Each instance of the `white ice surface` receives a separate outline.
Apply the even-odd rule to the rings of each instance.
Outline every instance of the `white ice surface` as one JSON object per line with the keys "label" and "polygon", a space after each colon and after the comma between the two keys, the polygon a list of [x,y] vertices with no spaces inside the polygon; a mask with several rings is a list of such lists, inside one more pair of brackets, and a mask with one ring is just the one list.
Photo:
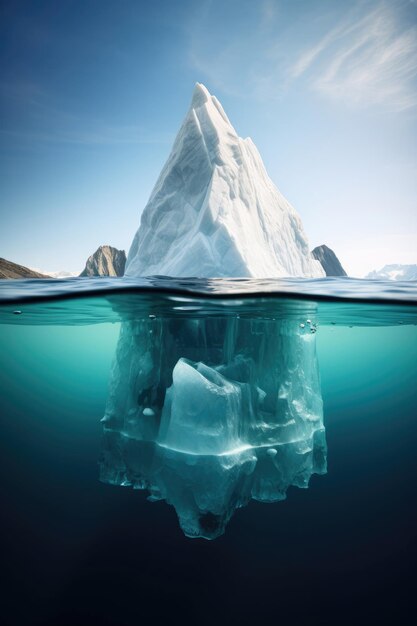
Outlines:
{"label": "white ice surface", "polygon": [[141,224],[135,236],[129,253],[125,272],[127,276],[155,275],[209,277],[245,277],[270,278],[287,276],[320,277],[325,275],[320,263],[313,259],[300,218],[294,209],[276,188],[267,173],[258,150],[250,138],[243,139],[238,136],[217,99],[202,85],[197,83],[189,110],[176,138],[171,152],[142,215]]}

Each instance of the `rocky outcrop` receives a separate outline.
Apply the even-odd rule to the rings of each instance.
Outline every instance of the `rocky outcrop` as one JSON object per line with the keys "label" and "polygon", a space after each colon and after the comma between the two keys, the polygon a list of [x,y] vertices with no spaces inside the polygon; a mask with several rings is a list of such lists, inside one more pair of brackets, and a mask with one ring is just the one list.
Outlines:
{"label": "rocky outcrop", "polygon": [[103,276],[123,276],[126,262],[126,255],[124,250],[119,250],[110,246],[105,245],[99,247],[94,254],[89,257],[86,263],[86,267],[80,275],[80,277]]}
{"label": "rocky outcrop", "polygon": [[313,257],[320,262],[327,276],[331,276],[335,277],[340,276],[347,276],[347,274],[333,250],[323,244],[313,249],[312,254]]}
{"label": "rocky outcrop", "polygon": [[50,276],[34,271],[24,266],[14,263],[3,258],[0,258],[0,279],[11,279],[34,278],[50,278]]}

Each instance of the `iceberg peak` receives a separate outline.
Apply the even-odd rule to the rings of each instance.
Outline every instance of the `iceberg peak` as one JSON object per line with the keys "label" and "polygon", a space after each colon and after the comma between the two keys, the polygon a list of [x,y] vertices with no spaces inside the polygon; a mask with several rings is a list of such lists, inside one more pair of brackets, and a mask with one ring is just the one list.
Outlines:
{"label": "iceberg peak", "polygon": [[294,209],[280,193],[268,176],[260,155],[252,140],[240,138],[216,97],[201,83],[196,83],[190,108],[177,135],[170,155],[157,181],[142,215],[140,227],[135,236],[127,259],[126,276],[139,276],[156,274],[183,277],[245,277],[268,278],[288,276],[322,277],[324,273],[319,263],[312,258],[300,218]]}
{"label": "iceberg peak", "polygon": [[191,107],[196,108],[201,106],[208,101],[211,96],[206,87],[201,83],[196,82],[192,98]]}

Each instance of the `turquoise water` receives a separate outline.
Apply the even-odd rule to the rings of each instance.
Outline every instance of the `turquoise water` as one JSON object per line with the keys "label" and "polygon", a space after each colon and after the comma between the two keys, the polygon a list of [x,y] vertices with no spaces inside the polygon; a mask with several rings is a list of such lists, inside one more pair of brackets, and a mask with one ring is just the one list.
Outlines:
{"label": "turquoise water", "polygon": [[[0,316],[0,408],[1,424],[3,565],[6,576],[2,622],[9,624],[116,624],[161,623],[181,619],[184,624],[257,623],[262,620],[286,624],[377,624],[383,622],[413,623],[413,576],[416,564],[417,513],[415,487],[417,472],[417,312],[410,284],[396,299],[393,293],[377,302],[352,287],[351,297],[332,301],[310,295],[309,301],[289,296],[220,298],[214,301],[204,297],[163,292],[95,294],[76,299],[55,299],[51,292],[35,302],[21,294],[34,295],[29,280],[29,287],[10,298],[12,286],[4,287]],[[224,533],[213,541],[186,538],[180,527],[174,507],[164,501],[148,502],[148,491],[103,482],[102,465],[106,428],[100,421],[106,409],[121,325],[150,316],[170,322],[236,318],[264,324],[290,324],[296,334],[312,332],[316,344],[327,452],[327,472],[311,472],[308,490],[289,485],[286,500],[267,503],[249,498],[229,519]],[[200,485],[203,494],[208,487],[210,465]]]}

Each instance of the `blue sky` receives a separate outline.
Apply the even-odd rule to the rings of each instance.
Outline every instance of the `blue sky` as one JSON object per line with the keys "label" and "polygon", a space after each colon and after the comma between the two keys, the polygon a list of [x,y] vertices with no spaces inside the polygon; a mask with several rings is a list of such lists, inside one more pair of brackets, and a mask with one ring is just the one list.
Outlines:
{"label": "blue sky", "polygon": [[377,1],[291,0],[147,0],[3,2],[0,23],[1,74],[0,83],[0,205],[1,209],[0,256],[42,270],[82,270],[87,257],[102,243],[128,249],[139,222],[141,213],[189,105],[194,83],[202,82],[219,98],[240,136],[251,136],[257,145],[273,181],[301,215],[312,247],[324,242],[334,249],[349,272],[359,276],[386,263],[417,263],[417,1],[404,0]]}

